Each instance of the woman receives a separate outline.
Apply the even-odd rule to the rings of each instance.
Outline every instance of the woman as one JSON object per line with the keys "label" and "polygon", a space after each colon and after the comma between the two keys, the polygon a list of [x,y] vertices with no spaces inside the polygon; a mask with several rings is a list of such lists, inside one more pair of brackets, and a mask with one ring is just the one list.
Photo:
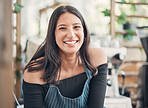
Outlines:
{"label": "woman", "polygon": [[42,107],[49,108],[103,108],[106,88],[106,84],[107,58],[103,51],[98,48],[89,48],[90,35],[87,29],[86,24],[82,16],[79,11],[75,8],[71,6],[59,6],[53,13],[50,19],[49,24],[47,36],[44,42],[40,46],[30,61],[25,68],[24,75],[23,87],[24,95],[24,102],[25,108],[44,108]]}

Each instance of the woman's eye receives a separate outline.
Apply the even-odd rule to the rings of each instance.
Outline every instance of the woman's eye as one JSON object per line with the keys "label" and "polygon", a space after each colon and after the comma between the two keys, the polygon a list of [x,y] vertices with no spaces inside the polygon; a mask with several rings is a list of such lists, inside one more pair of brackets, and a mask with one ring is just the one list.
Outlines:
{"label": "woman's eye", "polygon": [[66,28],[64,27],[60,27],[59,30],[66,30]]}
{"label": "woman's eye", "polygon": [[74,28],[79,29],[77,28],[81,28],[81,26],[74,26]]}

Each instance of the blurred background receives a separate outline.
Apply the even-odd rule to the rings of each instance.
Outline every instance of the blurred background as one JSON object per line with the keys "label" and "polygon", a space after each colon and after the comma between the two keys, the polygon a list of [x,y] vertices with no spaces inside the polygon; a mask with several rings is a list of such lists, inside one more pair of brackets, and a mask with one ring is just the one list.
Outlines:
{"label": "blurred background", "polygon": [[51,15],[54,9],[59,6],[64,4],[71,5],[77,8],[82,14],[85,20],[89,30],[91,37],[90,47],[100,47],[104,50],[108,57],[108,80],[106,96],[105,101],[105,108],[144,108],[148,107],[148,95],[146,85],[148,85],[148,75],[145,73],[148,72],[148,63],[147,59],[148,53],[148,1],[146,0],[82,0],[1,0],[0,7],[0,74],[0,108],[13,108],[19,106],[23,108],[23,95],[22,90],[23,68],[31,58],[34,53],[39,45],[43,41],[46,36],[48,24]]}

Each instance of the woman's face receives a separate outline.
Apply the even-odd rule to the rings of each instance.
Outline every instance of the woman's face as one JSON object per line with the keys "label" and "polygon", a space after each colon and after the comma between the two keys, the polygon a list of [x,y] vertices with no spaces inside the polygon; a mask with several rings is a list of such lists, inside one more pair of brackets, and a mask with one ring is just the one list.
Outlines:
{"label": "woman's face", "polygon": [[68,54],[77,53],[82,45],[83,43],[84,37],[84,33],[82,24],[80,19],[75,15],[71,13],[67,12],[63,14],[62,14],[57,21],[57,23],[55,31],[55,37],[56,43],[58,46],[60,50],[60,52],[62,52],[66,54]]}

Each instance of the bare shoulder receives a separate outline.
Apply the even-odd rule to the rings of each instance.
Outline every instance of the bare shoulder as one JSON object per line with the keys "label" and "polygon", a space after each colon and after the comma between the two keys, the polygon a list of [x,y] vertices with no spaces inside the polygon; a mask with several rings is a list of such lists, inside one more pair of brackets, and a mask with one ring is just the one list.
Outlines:
{"label": "bare shoulder", "polygon": [[100,48],[89,48],[90,59],[92,64],[96,67],[102,64],[108,63],[107,62],[107,56],[104,51]]}
{"label": "bare shoulder", "polygon": [[43,76],[44,72],[43,70],[38,70],[40,71],[36,70],[38,71],[33,71],[29,72],[27,68],[24,72],[24,78],[23,78],[25,82],[39,84],[43,84],[47,83],[43,81],[44,80],[40,78]]}

